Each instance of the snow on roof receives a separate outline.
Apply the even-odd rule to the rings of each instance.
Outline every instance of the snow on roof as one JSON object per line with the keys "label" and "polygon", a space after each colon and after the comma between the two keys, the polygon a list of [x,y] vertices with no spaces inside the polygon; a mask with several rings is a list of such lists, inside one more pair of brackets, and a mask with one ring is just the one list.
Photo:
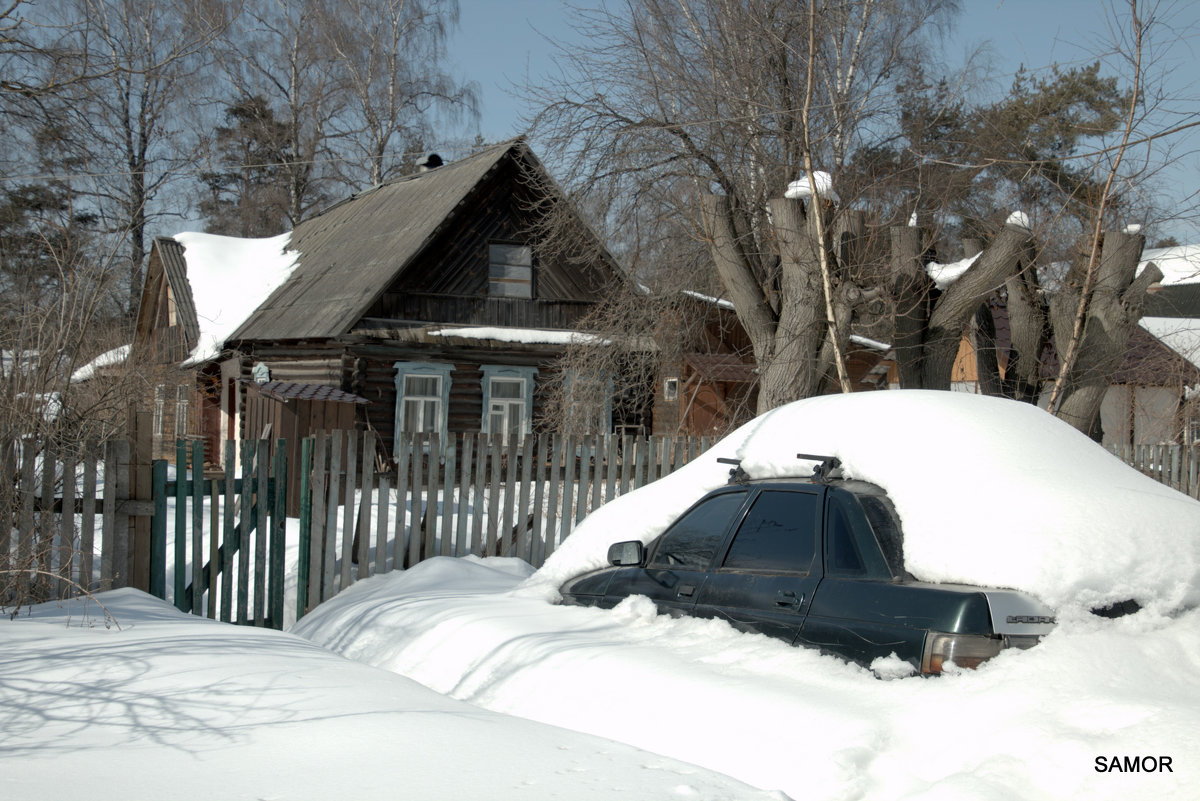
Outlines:
{"label": "snow on roof", "polygon": [[1030,218],[1027,213],[1018,210],[1011,213],[1006,220],[1006,224],[1022,228],[1028,231],[1032,230]]}
{"label": "snow on roof", "polygon": [[178,234],[173,238],[183,246],[188,278],[196,310],[200,333],[197,345],[183,364],[191,366],[216,358],[220,353],[225,341],[277,287],[287,280],[298,263],[299,252],[287,250],[291,232],[265,239],[248,239],[191,232]]}
{"label": "snow on roof", "polygon": [[1140,326],[1200,369],[1200,320],[1184,318],[1156,317],[1143,317],[1139,322]]}
{"label": "snow on roof", "polygon": [[[824,199],[840,203],[840,198],[832,186],[832,177],[828,172],[820,171],[814,171],[813,176],[815,180],[817,190]],[[807,175],[802,175],[797,180],[790,182],[785,192],[785,198],[807,200],[813,193]]]}
{"label": "snow on roof", "polygon": [[470,339],[481,339],[528,344],[553,344],[557,345],[578,344],[596,344],[600,345],[611,344],[608,340],[595,335],[571,331],[535,329],[487,327],[468,327],[466,328],[446,328],[429,331],[429,336],[449,336]]}
{"label": "snow on roof", "polygon": [[1152,261],[1163,274],[1161,285],[1191,284],[1200,283],[1200,244],[1160,248],[1144,249],[1138,269],[1138,274]]}
{"label": "snow on roof", "polygon": [[849,338],[850,342],[866,348],[885,352],[890,351],[892,346],[888,344],[862,336],[852,334]]}
{"label": "snow on roof", "polygon": [[840,457],[846,477],[871,481],[887,490],[904,524],[905,567],[920,580],[1022,589],[1057,607],[1090,608],[1133,598],[1146,607],[1173,609],[1200,601],[1200,503],[1131,469],[1084,435],[1033,405],[964,393],[898,390],[823,396],[785,405],[741,427],[688,466],[596,510],[579,526],[530,581],[553,592],[566,578],[606,564],[606,549],[614,541],[638,538],[648,543],[702,494],[727,482],[729,467],[716,461],[720,457],[741,458],[741,466],[754,479],[808,474],[813,464],[796,459],[801,451]]}
{"label": "snow on roof", "polygon": [[925,269],[930,278],[934,281],[936,287],[940,290],[944,290],[966,272],[978,259],[981,254],[976,254],[958,261],[945,264],[934,262],[927,264]]}
{"label": "snow on roof", "polygon": [[83,366],[74,371],[69,378],[71,383],[83,382],[92,379],[98,369],[125,363],[131,353],[131,344],[126,344],[102,353]]}
{"label": "snow on roof", "polygon": [[735,307],[732,301],[726,299],[713,297],[691,290],[680,290],[683,295],[723,308],[733,310]]}

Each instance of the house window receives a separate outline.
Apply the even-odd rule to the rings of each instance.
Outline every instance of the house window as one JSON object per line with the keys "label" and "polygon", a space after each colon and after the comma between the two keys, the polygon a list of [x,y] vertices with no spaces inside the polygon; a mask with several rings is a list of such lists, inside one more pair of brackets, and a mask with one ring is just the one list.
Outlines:
{"label": "house window", "polygon": [[489,247],[489,296],[494,297],[529,299],[533,297],[533,265],[531,248],[525,245],[497,243],[491,243]]}
{"label": "house window", "polygon": [[175,438],[177,439],[185,437],[188,433],[188,422],[190,399],[190,389],[188,385],[177,385],[176,393],[174,430]]}
{"label": "house window", "polygon": [[519,441],[521,437],[530,433],[533,408],[534,378],[537,373],[537,368],[485,365],[481,367],[483,372],[483,416],[480,429],[486,434],[501,434],[505,445],[515,438]]}
{"label": "house window", "polygon": [[153,420],[153,437],[162,437],[164,428],[164,418],[166,389],[166,385],[156,385],[154,395]]}
{"label": "house window", "polygon": [[679,378],[675,377],[664,379],[663,393],[665,402],[676,401],[678,398]]}
{"label": "house window", "polygon": [[444,443],[447,433],[447,413],[450,389],[450,374],[454,368],[448,364],[407,362],[396,362],[393,366],[397,370],[396,381],[397,396],[396,405],[396,425],[398,431],[412,433],[439,433]]}

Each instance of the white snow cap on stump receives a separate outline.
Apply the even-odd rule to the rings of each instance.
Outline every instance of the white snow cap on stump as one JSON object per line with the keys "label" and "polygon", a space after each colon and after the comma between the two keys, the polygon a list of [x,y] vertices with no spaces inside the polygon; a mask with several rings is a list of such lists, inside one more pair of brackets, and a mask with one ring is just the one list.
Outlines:
{"label": "white snow cap on stump", "polygon": [[1029,216],[1024,211],[1013,211],[1006,220],[1006,225],[1013,225],[1032,232],[1032,228]]}
{"label": "white snow cap on stump", "polygon": [[1129,224],[1124,228],[1124,233],[1130,235],[1135,235],[1141,233],[1143,226],[1140,224]]}
{"label": "white snow cap on stump", "polygon": [[[834,202],[840,202],[840,199],[832,186],[832,177],[828,172],[820,171],[814,171],[814,176],[817,192],[822,198]],[[806,174],[789,184],[785,192],[785,198],[794,199],[806,200],[814,194]]]}

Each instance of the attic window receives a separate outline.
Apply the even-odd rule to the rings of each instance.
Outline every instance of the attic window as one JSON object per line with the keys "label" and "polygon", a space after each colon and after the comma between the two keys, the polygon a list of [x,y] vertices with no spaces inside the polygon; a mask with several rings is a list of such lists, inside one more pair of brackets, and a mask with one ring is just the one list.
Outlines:
{"label": "attic window", "polygon": [[530,246],[510,243],[491,243],[489,247],[489,297],[532,299],[532,254]]}

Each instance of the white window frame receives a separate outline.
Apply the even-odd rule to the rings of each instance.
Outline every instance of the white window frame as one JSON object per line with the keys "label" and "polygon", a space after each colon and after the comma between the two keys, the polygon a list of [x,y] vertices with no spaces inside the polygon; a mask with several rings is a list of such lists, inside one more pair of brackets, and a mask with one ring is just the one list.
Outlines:
{"label": "white window frame", "polygon": [[154,397],[152,425],[153,437],[162,438],[164,431],[164,419],[166,390],[167,388],[165,384],[159,384],[155,386]]}
{"label": "white window frame", "polygon": [[664,400],[669,402],[678,400],[679,394],[679,377],[669,377],[664,379],[663,390]]}
{"label": "white window frame", "polygon": [[596,410],[597,416],[594,421],[599,427],[598,431],[589,433],[607,434],[613,431],[613,406],[614,386],[612,378],[604,375],[597,376],[593,374],[582,375],[578,370],[568,370],[564,377],[564,388],[568,407],[577,408],[580,404],[573,397],[575,384],[581,382],[595,382],[602,385],[604,396],[604,410]]}
{"label": "white window frame", "polygon": [[176,389],[174,430],[176,439],[182,439],[188,435],[190,400],[191,391],[189,385],[179,384]]}
{"label": "white window frame", "polygon": [[[451,384],[451,374],[455,368],[452,364],[417,362],[394,362],[393,367],[396,371],[395,384],[396,388],[395,429],[398,433],[409,433],[404,427],[406,417],[404,413],[406,400],[414,400],[418,398],[407,398],[405,391],[405,381],[407,377],[431,378],[439,381],[437,394],[428,396],[418,396],[422,402],[437,401],[437,419],[434,424],[433,430],[440,435],[442,443],[446,443],[448,428],[448,409]],[[394,454],[399,455],[399,437],[395,437]]]}
{"label": "white window frame", "polygon": [[[538,370],[534,367],[522,367],[503,365],[481,365],[483,375],[481,380],[483,393],[481,432],[485,434],[500,433],[504,435],[504,444],[508,445],[508,432],[512,427],[506,426],[501,432],[491,432],[491,419],[494,405],[501,406],[500,411],[506,420],[515,411],[521,415],[518,428],[522,437],[532,433],[532,423],[535,380]],[[522,386],[520,398],[492,398],[493,381],[512,383],[518,383]]]}
{"label": "white window frame", "polygon": [[529,245],[512,242],[491,242],[488,247],[489,257],[489,276],[488,297],[516,299],[532,299],[534,267],[532,249]]}

